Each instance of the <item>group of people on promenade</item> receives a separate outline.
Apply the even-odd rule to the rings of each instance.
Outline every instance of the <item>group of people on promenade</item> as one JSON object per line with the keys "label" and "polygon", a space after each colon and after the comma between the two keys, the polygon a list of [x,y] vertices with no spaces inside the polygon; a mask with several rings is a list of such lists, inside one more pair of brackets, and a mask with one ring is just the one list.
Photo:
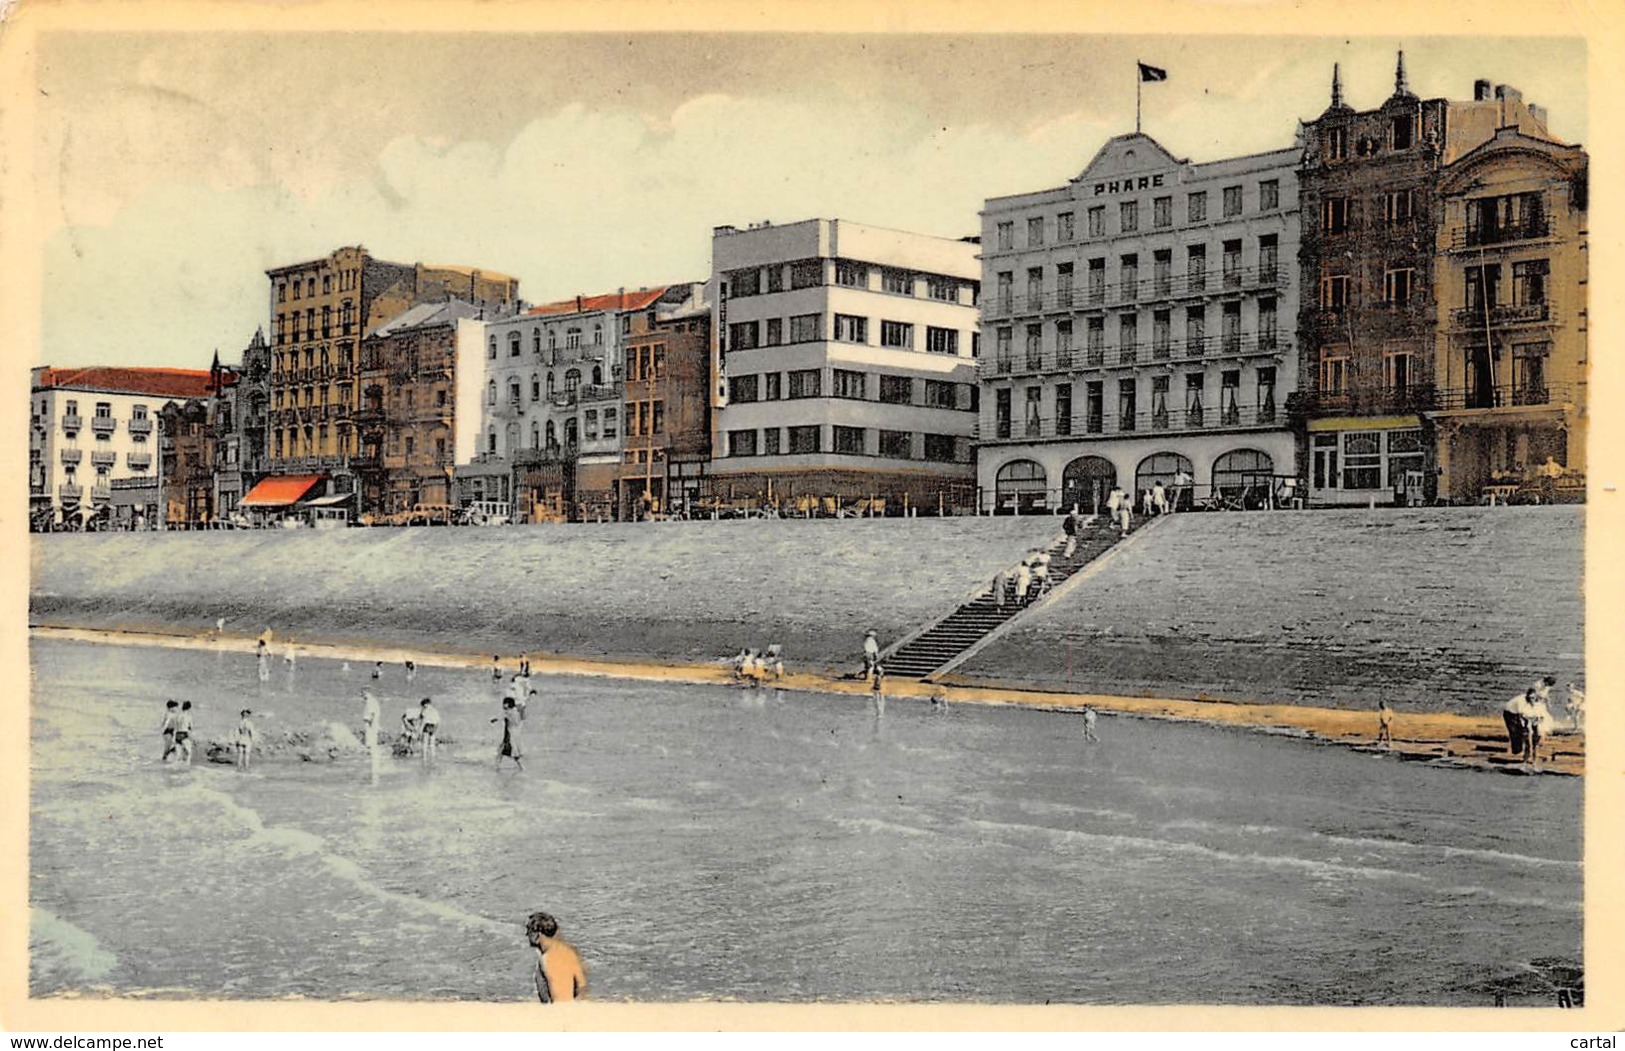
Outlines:
{"label": "group of people on promenade", "polygon": [[[1556,685],[1556,678],[1548,674],[1528,688],[1513,696],[1501,709],[1508,736],[1508,753],[1529,762],[1538,762],[1540,743],[1559,727],[1551,709],[1553,689]],[[1567,709],[1572,730],[1584,733],[1584,692],[1571,681],[1567,686]]]}

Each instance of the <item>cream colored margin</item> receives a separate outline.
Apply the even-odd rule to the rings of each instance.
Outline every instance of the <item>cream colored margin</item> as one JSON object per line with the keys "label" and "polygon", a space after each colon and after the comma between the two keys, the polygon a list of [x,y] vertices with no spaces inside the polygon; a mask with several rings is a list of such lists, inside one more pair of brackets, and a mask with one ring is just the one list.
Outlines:
{"label": "cream colored margin", "polygon": [[[1138,0],[1133,3],[954,3],[941,0],[846,0],[777,6],[710,0],[688,4],[607,2],[479,3],[452,0],[436,3],[55,2],[24,0],[9,10],[0,44],[0,353],[0,473],[5,495],[0,511],[5,608],[0,660],[9,680],[0,705],[0,1030],[46,1032],[233,1030],[859,1030],[1444,1030],[1608,1032],[1625,1027],[1625,936],[1621,830],[1624,718],[1620,685],[1619,551],[1622,417],[1605,409],[1622,396],[1620,188],[1625,182],[1617,71],[1625,67],[1621,31],[1625,8],[1613,3],[1436,0],[1432,3],[1230,0],[1196,3]],[[27,890],[28,712],[26,474],[27,369],[40,333],[41,227],[29,208],[34,176],[49,160],[34,155],[34,38],[45,29],[102,30],[365,30],[445,32],[593,30],[936,32],[1306,35],[1584,35],[1589,41],[1591,187],[1591,343],[1593,404],[1587,554],[1590,755],[1586,807],[1586,1010],[1277,1009],[890,1006],[620,1005],[586,1003],[543,1011],[532,1005],[173,1003],[27,1000]]]}

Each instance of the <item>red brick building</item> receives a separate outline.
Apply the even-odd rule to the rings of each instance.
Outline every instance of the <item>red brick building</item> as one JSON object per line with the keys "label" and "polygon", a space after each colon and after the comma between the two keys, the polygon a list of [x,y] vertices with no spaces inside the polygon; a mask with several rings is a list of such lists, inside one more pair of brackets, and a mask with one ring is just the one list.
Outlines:
{"label": "red brick building", "polygon": [[705,465],[711,457],[710,360],[710,306],[698,299],[666,315],[657,315],[652,324],[636,326],[624,345],[625,449],[617,480],[617,516],[622,520],[640,519],[651,514],[679,513],[704,496]]}

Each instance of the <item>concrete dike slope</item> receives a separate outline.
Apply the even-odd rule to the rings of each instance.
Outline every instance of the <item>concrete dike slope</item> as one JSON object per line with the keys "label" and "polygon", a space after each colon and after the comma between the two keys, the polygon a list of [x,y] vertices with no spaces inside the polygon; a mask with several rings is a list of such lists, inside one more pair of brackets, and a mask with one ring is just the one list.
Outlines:
{"label": "concrete dike slope", "polygon": [[1340,707],[1371,707],[1384,696],[1400,710],[1493,715],[1511,694],[1549,671],[1562,682],[1583,680],[1583,506],[1499,508],[1449,508],[1295,513],[1178,515],[1161,523],[1090,579],[1019,622],[956,670],[948,681],[1128,696],[1182,697]]}
{"label": "concrete dike slope", "polygon": [[525,527],[45,535],[32,538],[31,623],[89,628],[194,633],[210,630],[223,616],[229,634],[252,635],[269,625],[279,639],[404,646],[467,653],[546,653],[615,660],[696,662],[730,655],[740,647],[783,643],[793,669],[851,670],[859,661],[863,631],[872,627],[887,642],[952,607],[965,593],[1061,530],[1056,517],[891,520],[774,520]]}

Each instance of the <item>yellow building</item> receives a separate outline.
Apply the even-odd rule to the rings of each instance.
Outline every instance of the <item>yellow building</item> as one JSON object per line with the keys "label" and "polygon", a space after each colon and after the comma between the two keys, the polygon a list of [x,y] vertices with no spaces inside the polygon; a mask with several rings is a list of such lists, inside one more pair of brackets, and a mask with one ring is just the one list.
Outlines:
{"label": "yellow building", "polygon": [[1492,499],[1579,499],[1583,493],[1586,457],[1587,357],[1587,156],[1581,148],[1531,136],[1508,126],[1445,168],[1439,181],[1443,215],[1437,241],[1437,298],[1435,434],[1440,497],[1455,503],[1476,503]]}

